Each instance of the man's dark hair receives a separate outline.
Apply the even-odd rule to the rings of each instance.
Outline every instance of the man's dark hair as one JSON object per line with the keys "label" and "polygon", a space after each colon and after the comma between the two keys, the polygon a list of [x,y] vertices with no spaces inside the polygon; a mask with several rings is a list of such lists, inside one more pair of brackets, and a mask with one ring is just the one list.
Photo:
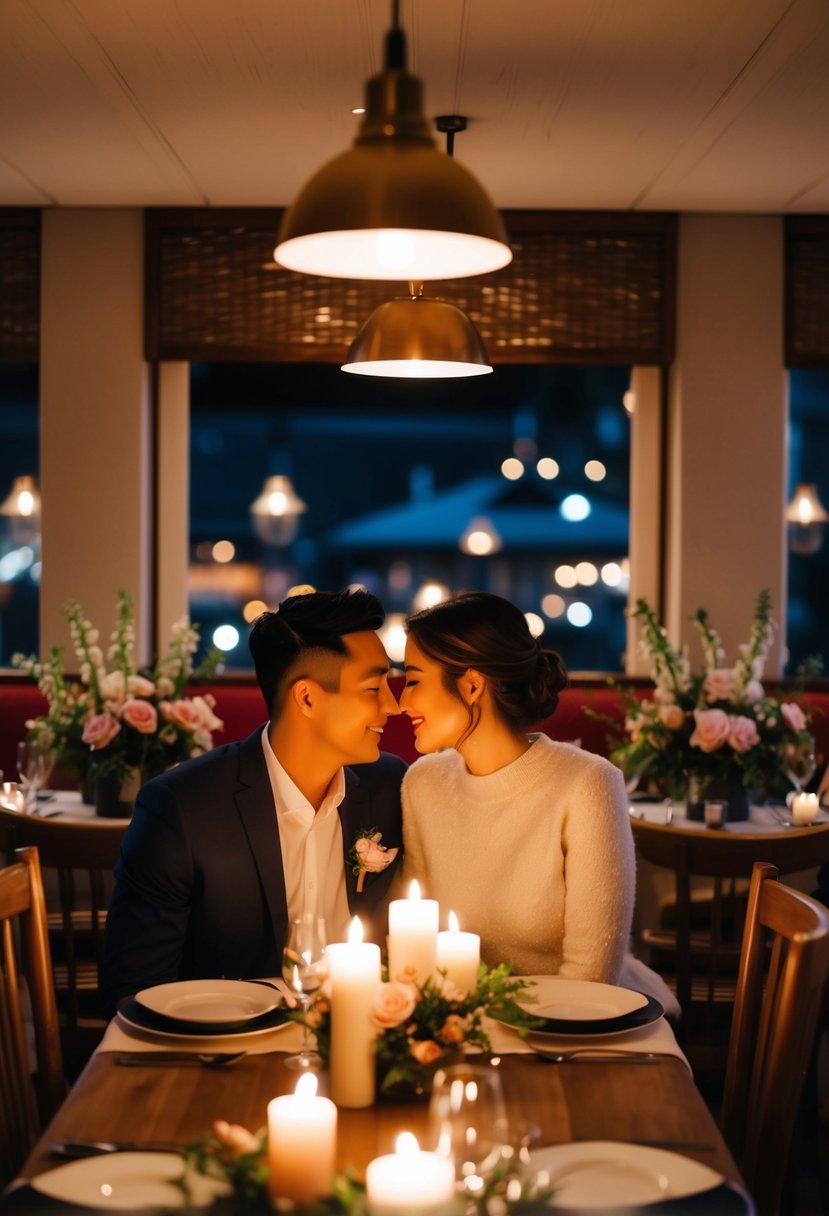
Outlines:
{"label": "man's dark hair", "polygon": [[272,720],[280,713],[289,682],[285,677],[298,678],[302,673],[298,660],[347,655],[347,649],[342,636],[352,633],[379,629],[384,619],[384,610],[376,597],[363,589],[335,592],[317,592],[292,596],[284,600],[276,611],[265,612],[255,620],[249,638],[249,648],[254,661],[257,680]]}

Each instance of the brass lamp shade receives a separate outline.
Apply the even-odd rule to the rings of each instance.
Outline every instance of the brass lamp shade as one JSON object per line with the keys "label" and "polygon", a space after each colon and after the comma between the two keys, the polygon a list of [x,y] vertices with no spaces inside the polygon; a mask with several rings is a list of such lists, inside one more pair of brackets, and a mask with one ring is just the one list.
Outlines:
{"label": "brass lamp shade", "polygon": [[394,28],[387,37],[386,69],[366,83],[366,112],[352,149],[332,159],[309,180],[283,218],[274,255],[277,262],[291,270],[323,276],[379,280],[448,279],[490,272],[508,264],[512,257],[500,216],[478,181],[454,159],[437,149],[423,112],[421,80],[406,71],[403,32]]}
{"label": "brass lamp shade", "polygon": [[812,524],[824,524],[829,522],[829,517],[820,500],[815,483],[799,483],[796,487],[791,500],[787,507],[786,514],[787,521],[804,526]]}
{"label": "brass lamp shade", "polygon": [[482,339],[468,316],[452,304],[418,297],[398,298],[380,305],[370,316],[352,344],[342,370],[356,374],[413,378],[445,378],[483,375],[492,371]]}

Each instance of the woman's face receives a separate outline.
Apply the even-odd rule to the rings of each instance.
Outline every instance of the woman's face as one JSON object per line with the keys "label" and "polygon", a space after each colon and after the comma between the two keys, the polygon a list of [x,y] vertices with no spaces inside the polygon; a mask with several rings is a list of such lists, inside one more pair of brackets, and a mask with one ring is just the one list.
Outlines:
{"label": "woman's face", "polygon": [[442,747],[453,747],[469,726],[469,716],[466,706],[446,688],[443,679],[443,667],[423,654],[410,636],[406,642],[405,657],[406,684],[400,699],[400,708],[411,718],[415,734],[415,747],[419,753],[431,753]]}

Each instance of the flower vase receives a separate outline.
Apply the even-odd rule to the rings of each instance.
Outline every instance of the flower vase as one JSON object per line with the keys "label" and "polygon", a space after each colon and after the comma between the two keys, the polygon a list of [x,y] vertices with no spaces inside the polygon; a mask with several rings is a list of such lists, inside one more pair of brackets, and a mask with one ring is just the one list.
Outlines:
{"label": "flower vase", "polygon": [[118,773],[100,774],[96,776],[94,801],[97,816],[109,818],[130,818],[141,783],[141,771],[137,768],[129,768],[126,773]]}
{"label": "flower vase", "polygon": [[689,774],[686,809],[687,819],[694,821],[704,821],[704,801],[722,801],[728,803],[726,819],[731,822],[739,822],[747,820],[749,816],[749,805],[747,792],[739,775],[725,777],[705,778],[693,773]]}

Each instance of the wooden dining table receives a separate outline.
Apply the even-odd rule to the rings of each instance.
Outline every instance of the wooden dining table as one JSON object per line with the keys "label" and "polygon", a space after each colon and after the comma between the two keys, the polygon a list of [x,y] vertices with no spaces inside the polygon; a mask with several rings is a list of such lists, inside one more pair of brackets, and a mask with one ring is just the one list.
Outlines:
{"label": "wooden dining table", "polygon": [[[664,1055],[647,1064],[626,1060],[581,1059],[567,1063],[550,1063],[537,1054],[501,1055],[499,1065],[514,1137],[529,1137],[531,1147],[586,1140],[619,1140],[665,1148],[693,1158],[739,1184],[740,1173],[682,1058]],[[93,1056],[26,1162],[20,1177],[30,1178],[59,1164],[49,1145],[65,1138],[134,1142],[148,1148],[161,1142],[183,1146],[208,1129],[216,1118],[239,1123],[254,1131],[265,1124],[268,1100],[293,1090],[298,1075],[285,1067],[285,1052],[246,1056],[226,1068],[212,1069],[186,1064],[119,1067],[117,1052],[100,1052]],[[362,1176],[370,1159],[392,1150],[399,1131],[410,1130],[426,1143],[427,1102],[380,1101],[365,1109],[339,1109],[337,1155],[338,1168],[351,1167]]]}

